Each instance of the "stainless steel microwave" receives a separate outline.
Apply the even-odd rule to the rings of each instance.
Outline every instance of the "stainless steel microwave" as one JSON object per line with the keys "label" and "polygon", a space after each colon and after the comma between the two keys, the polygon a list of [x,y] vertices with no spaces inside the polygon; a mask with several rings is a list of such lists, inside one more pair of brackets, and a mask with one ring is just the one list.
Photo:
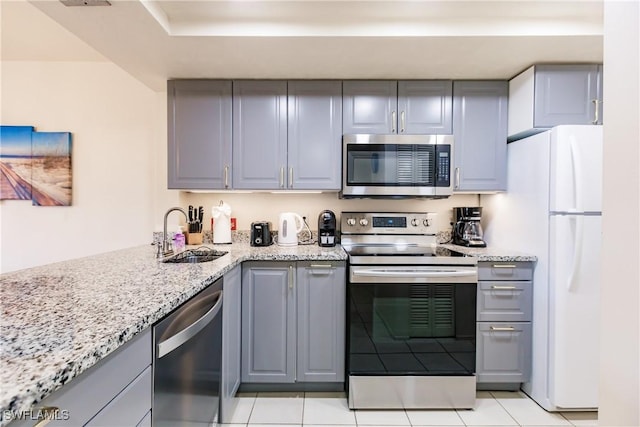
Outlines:
{"label": "stainless steel microwave", "polygon": [[341,196],[346,198],[369,197],[389,198],[394,197],[418,197],[445,198],[452,194],[451,166],[453,154],[453,135],[385,135],[352,134],[343,136],[343,179]]}

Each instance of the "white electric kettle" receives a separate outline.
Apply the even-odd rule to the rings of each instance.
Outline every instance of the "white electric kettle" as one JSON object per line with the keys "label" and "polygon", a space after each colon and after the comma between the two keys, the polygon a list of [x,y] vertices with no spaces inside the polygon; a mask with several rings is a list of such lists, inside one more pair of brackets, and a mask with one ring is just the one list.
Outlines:
{"label": "white electric kettle", "polygon": [[304,220],[299,214],[291,212],[284,213],[281,213],[279,217],[278,236],[277,243],[281,246],[294,246],[298,244],[298,233],[302,231],[304,227]]}

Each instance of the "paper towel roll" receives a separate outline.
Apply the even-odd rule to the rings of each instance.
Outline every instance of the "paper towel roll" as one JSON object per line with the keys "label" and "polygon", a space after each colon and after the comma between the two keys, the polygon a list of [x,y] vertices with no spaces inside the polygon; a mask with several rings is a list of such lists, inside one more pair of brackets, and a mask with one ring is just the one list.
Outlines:
{"label": "paper towel roll", "polygon": [[219,205],[212,208],[212,218],[214,219],[213,240],[213,244],[226,244],[231,243],[231,207],[226,203],[221,200]]}

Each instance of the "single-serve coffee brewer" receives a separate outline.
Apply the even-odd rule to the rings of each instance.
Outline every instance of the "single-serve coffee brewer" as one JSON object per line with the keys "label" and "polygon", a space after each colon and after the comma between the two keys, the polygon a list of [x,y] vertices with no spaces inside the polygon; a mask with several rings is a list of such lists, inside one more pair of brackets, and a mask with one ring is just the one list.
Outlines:
{"label": "single-serve coffee brewer", "polygon": [[481,224],[482,207],[453,207],[454,213],[453,238],[453,243],[457,245],[471,247],[486,247],[486,244],[483,239],[483,232]]}
{"label": "single-serve coffee brewer", "polygon": [[332,211],[328,210],[323,210],[320,214],[318,218],[318,242],[319,246],[324,247],[332,247],[336,245],[336,216]]}

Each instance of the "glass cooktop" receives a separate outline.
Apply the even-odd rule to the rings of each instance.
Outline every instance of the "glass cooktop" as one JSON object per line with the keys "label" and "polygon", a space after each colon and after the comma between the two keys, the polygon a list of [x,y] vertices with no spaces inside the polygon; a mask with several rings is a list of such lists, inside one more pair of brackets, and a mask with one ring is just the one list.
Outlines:
{"label": "glass cooktop", "polygon": [[409,245],[395,244],[379,244],[375,245],[355,245],[344,248],[350,256],[413,256],[436,257],[467,257],[463,253],[440,247],[423,246],[410,244]]}

